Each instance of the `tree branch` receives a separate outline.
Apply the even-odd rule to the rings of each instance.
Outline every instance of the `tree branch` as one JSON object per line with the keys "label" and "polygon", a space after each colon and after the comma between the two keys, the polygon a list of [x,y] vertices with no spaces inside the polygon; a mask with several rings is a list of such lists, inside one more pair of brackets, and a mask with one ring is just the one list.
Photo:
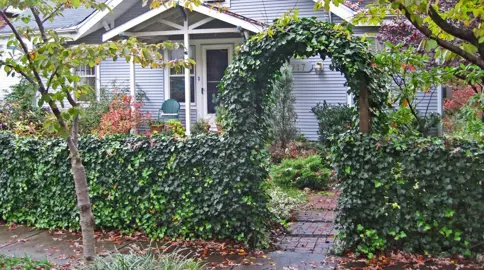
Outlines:
{"label": "tree branch", "polygon": [[57,73],[60,66],[57,66],[54,72],[52,73],[47,82],[46,88],[46,92],[48,92],[50,88],[52,80]]}
{"label": "tree branch", "polygon": [[43,40],[45,44],[48,40],[46,36],[45,29],[43,25],[43,23],[39,15],[38,11],[36,7],[32,7],[30,8],[31,10],[33,15],[39,29],[40,35],[41,33],[42,40]]}
{"label": "tree branch", "polygon": [[461,39],[470,43],[471,43],[476,46],[478,45],[478,41],[476,37],[474,35],[472,31],[459,28],[456,27],[452,25],[442,18],[434,8],[430,5],[429,8],[429,16],[441,29],[450,34]]}
{"label": "tree branch", "polygon": [[0,15],[10,28],[21,46],[29,62],[30,67],[39,86],[39,90],[41,93],[45,92],[45,88],[41,78],[39,74],[35,68],[33,63],[29,56],[29,52],[28,48],[17,30],[6,15],[4,11],[5,10],[0,10]]}
{"label": "tree branch", "polygon": [[35,83],[34,79],[33,79],[24,72],[22,71],[16,71],[14,66],[11,65],[4,62],[5,61],[0,60],[0,66],[7,66],[11,68],[12,69],[14,69],[14,71],[20,74],[28,81],[32,84],[35,85]]}
{"label": "tree branch", "polygon": [[42,25],[47,21],[53,17],[56,13],[64,7],[65,3],[62,3],[60,4],[54,9],[52,13],[42,20]]}
{"label": "tree branch", "polygon": [[429,7],[429,15],[432,20],[443,30],[448,33],[460,39],[468,42],[474,45],[478,50],[481,56],[484,56],[484,43],[479,44],[478,38],[474,35],[473,31],[460,28],[454,26],[441,17],[431,4]]}
{"label": "tree branch", "polygon": [[69,91],[66,91],[66,94],[68,102],[72,105],[70,106],[77,107],[78,105],[78,104],[73,98]]}
{"label": "tree branch", "polygon": [[439,38],[434,35],[429,28],[419,24],[413,20],[410,12],[405,5],[399,3],[399,8],[403,11],[406,18],[423,34],[428,38],[435,40],[440,46],[464,58],[470,62],[477,65],[484,70],[484,59],[482,59],[473,54],[469,53],[466,51],[445,40]]}

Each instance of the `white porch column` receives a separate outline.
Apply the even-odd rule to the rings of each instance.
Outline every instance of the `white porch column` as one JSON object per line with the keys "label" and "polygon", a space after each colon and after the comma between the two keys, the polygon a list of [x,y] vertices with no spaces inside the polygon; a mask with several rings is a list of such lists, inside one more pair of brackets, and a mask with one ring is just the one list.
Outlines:
{"label": "white porch column", "polygon": [[[131,102],[135,102],[136,95],[135,92],[135,68],[134,55],[132,55],[130,61],[130,90]],[[137,134],[137,129],[135,128],[133,129],[131,129],[131,134]],[[135,109],[133,105],[131,108],[133,114]]]}
{"label": "white porch column", "polygon": [[[186,134],[188,137],[191,133],[191,95],[190,97],[191,92],[190,75],[190,69],[185,67],[185,110]],[[189,34],[188,15],[187,13],[185,18],[184,25],[184,45],[185,49],[184,58],[186,62],[189,58],[189,51],[190,47],[189,42]]]}

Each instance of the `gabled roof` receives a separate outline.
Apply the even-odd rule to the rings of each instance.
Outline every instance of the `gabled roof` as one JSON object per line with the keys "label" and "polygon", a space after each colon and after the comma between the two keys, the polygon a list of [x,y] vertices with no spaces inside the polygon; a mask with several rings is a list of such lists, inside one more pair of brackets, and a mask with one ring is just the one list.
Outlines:
{"label": "gabled roof", "polygon": [[[92,27],[102,20],[110,12],[109,8],[103,11],[96,10],[92,8],[80,7],[75,9],[67,9],[63,10],[62,15],[55,18],[52,22],[48,21],[44,25],[46,29],[53,29],[60,32],[71,33],[74,40],[76,40],[83,36],[90,31]],[[118,6],[124,0],[106,0],[106,4],[112,9]],[[0,29],[0,35],[10,34],[11,30],[7,27],[2,28],[4,29]],[[36,30],[37,26],[34,20],[31,20],[27,26],[28,26]],[[26,26],[21,22],[16,21],[13,25],[22,26]],[[31,13],[30,9],[23,12],[27,15]]]}
{"label": "gabled roof", "polygon": [[[91,8],[88,8],[81,7],[77,9],[65,9],[63,12],[63,16],[56,17],[55,21],[49,22],[49,21],[45,23],[45,29],[67,29],[76,26],[88,18],[95,10]],[[32,20],[27,26],[37,29],[35,21]],[[0,33],[8,33],[12,31],[7,27],[0,31]],[[26,26],[21,22],[14,22],[14,25],[19,26]],[[26,15],[32,14],[30,10],[27,10],[23,12]]]}
{"label": "gabled roof", "polygon": [[[266,24],[262,22],[248,18],[238,14],[206,4],[191,7],[191,10],[219,20],[224,22],[256,33],[261,31],[265,28]],[[102,38],[103,42],[109,40],[146,21],[174,8],[174,6],[162,6],[156,9],[152,9],[130,20],[123,24],[118,26],[103,34]]]}

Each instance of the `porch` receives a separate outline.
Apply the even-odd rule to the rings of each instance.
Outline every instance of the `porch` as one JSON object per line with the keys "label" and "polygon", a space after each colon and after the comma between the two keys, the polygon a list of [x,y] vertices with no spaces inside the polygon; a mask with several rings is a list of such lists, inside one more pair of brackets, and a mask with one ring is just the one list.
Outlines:
{"label": "porch", "polygon": [[[218,91],[217,86],[222,78],[226,68],[231,63],[234,50],[252,32],[257,32],[263,30],[264,24],[227,11],[217,10],[207,5],[195,6],[192,11],[179,7],[162,7],[148,11],[103,34],[103,41],[130,36],[135,36],[140,40],[149,43],[156,43],[164,41],[172,41],[182,43],[184,48],[164,52],[164,58],[170,60],[184,58],[194,59],[197,63],[193,69],[185,69],[181,71],[166,69],[157,69],[141,68],[139,64],[129,63],[129,71],[125,68],[122,72],[119,62],[102,62],[99,69],[101,87],[113,79],[120,77],[129,78],[127,84],[131,96],[135,97],[141,93],[145,95],[144,110],[150,112],[153,118],[156,118],[163,102],[171,98],[176,100],[181,104],[180,119],[185,126],[187,135],[191,134],[191,124],[199,119],[206,119],[211,125],[215,126],[215,117],[216,99]],[[126,76],[120,76],[123,72]]]}

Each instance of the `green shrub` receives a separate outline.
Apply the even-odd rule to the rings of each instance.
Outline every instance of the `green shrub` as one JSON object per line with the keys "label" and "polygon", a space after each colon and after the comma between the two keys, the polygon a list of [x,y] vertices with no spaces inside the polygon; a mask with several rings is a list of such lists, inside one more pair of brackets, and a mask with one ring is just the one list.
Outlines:
{"label": "green shrub", "polygon": [[109,111],[109,106],[110,102],[103,100],[99,101],[93,100],[87,106],[80,108],[79,125],[79,134],[84,135],[89,135],[94,134],[95,130],[98,129],[103,115]]}
{"label": "green shrub", "polygon": [[[264,244],[267,239],[270,214],[267,209],[267,199],[263,187],[267,177],[265,163],[267,155],[260,151],[247,150],[239,136],[230,137],[211,134],[191,137],[187,139],[153,136],[149,138],[120,135],[101,138],[90,136],[81,138],[80,145],[90,187],[90,195],[97,228],[119,229],[125,232],[143,231],[153,238],[174,237],[213,239],[234,239],[247,242],[252,245]],[[17,137],[9,133],[0,133],[0,213],[0,217],[8,222],[23,223],[41,228],[62,228],[79,229],[74,188],[66,144],[63,139],[41,139],[29,137]]]}
{"label": "green shrub", "polygon": [[6,94],[3,102],[0,102],[0,130],[8,130],[18,135],[33,136],[50,136],[54,135],[53,132],[50,132],[46,123],[51,123],[50,119],[55,120],[53,115],[48,110],[37,107],[35,103],[35,98],[36,90],[27,80],[22,80],[17,84],[13,85],[10,92]]}
{"label": "green shrub", "polygon": [[287,63],[281,67],[280,71],[281,73],[275,82],[271,94],[271,98],[274,102],[270,108],[266,112],[268,115],[270,130],[269,131],[273,140],[273,144],[282,148],[285,148],[287,144],[295,139],[298,130],[296,126],[297,115],[295,109],[294,102],[295,104],[295,98],[292,92],[293,90],[293,75],[291,66]]}
{"label": "green shrub", "polygon": [[193,135],[202,134],[208,134],[210,130],[210,125],[206,120],[202,119],[200,119],[192,125],[192,133]]}
{"label": "green shrub", "polygon": [[203,264],[195,259],[182,255],[180,250],[167,254],[156,255],[151,252],[148,252],[144,254],[138,254],[132,250],[127,254],[115,253],[103,258],[97,257],[93,263],[82,269],[87,270],[200,270],[205,269]]}
{"label": "green shrub", "polygon": [[274,182],[282,186],[300,188],[298,189],[307,188],[318,190],[327,188],[330,180],[331,170],[323,166],[322,163],[321,157],[317,155],[296,159],[287,159],[282,161],[281,164],[275,165],[271,170],[271,176]]}
{"label": "green shrub", "polygon": [[288,143],[285,147],[282,147],[281,144],[274,144],[274,143],[270,145],[270,154],[272,163],[280,163],[284,159],[293,159],[311,156],[320,153],[320,147],[319,143],[307,141],[303,142],[297,141],[293,141]]}
{"label": "green shrub", "polygon": [[274,185],[269,188],[267,192],[270,198],[268,204],[269,210],[274,216],[277,220],[282,221],[287,221],[291,216],[291,211],[299,206],[303,205],[306,201],[306,196],[303,191],[295,190],[291,190],[285,189],[275,185]]}
{"label": "green shrub", "polygon": [[355,112],[352,108],[345,104],[329,105],[325,100],[322,105],[318,104],[312,108],[312,111],[315,115],[319,123],[319,138],[320,142],[324,145],[329,145],[331,136],[336,136],[345,132],[351,129],[353,125],[353,119],[355,116]]}
{"label": "green shrub", "polygon": [[339,227],[340,237],[345,248],[356,250],[371,256],[376,251],[384,249],[401,249],[412,252],[425,252],[438,254],[442,252],[467,254],[484,250],[484,246],[480,245],[484,240],[484,191],[482,179],[484,179],[484,146],[476,143],[460,140],[448,140],[436,138],[408,138],[355,135],[340,138],[339,142],[332,147],[333,157],[333,165],[337,168],[340,184],[343,191],[339,199],[339,213],[336,221]]}

